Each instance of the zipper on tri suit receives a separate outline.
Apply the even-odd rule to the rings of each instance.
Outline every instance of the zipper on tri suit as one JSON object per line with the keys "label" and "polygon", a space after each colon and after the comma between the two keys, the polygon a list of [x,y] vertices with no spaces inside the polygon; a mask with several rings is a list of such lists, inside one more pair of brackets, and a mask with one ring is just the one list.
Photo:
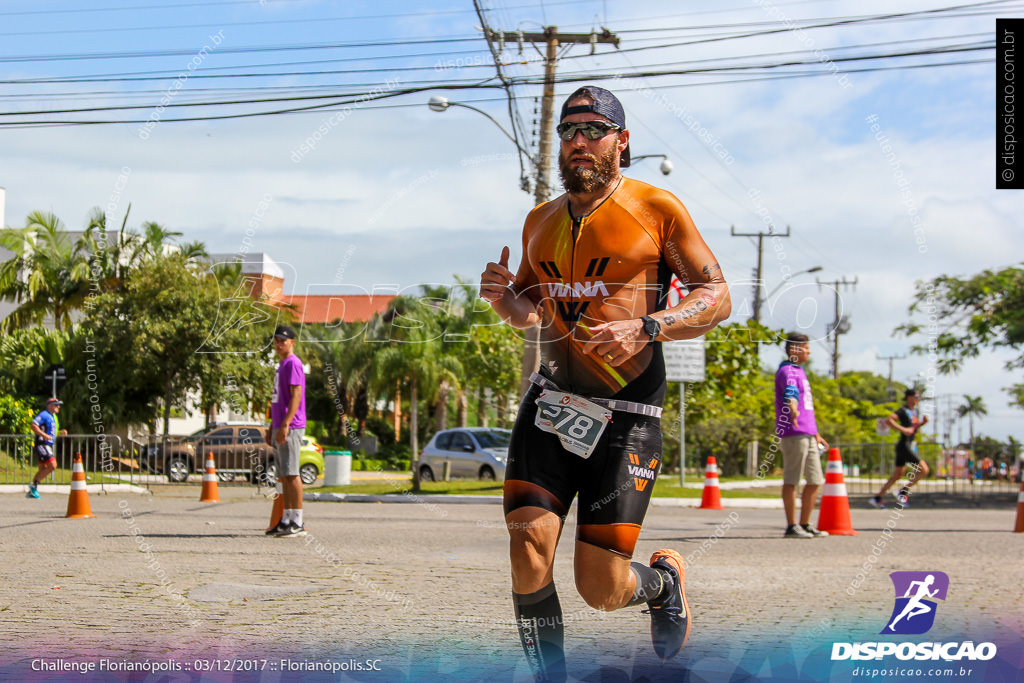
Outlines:
{"label": "zipper on tri suit", "polygon": [[[569,310],[575,312],[575,288],[573,284],[575,280],[575,255],[578,241],[582,228],[583,216],[577,217],[570,213],[572,224],[572,245],[570,261],[569,286]],[[575,393],[575,387],[571,380],[573,375],[571,368],[573,357],[573,350],[572,341],[575,337],[576,329],[579,320],[577,316],[572,322],[572,326],[570,330],[570,341],[567,355],[567,368],[566,377],[567,391]]]}

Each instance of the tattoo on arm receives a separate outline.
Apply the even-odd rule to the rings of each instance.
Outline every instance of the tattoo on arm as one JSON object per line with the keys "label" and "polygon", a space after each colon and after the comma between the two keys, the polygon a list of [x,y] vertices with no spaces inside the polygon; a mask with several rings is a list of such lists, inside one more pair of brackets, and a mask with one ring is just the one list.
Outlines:
{"label": "tattoo on arm", "polygon": [[721,273],[721,267],[716,263],[712,264],[706,265],[702,268],[702,273],[709,278],[716,272]]}

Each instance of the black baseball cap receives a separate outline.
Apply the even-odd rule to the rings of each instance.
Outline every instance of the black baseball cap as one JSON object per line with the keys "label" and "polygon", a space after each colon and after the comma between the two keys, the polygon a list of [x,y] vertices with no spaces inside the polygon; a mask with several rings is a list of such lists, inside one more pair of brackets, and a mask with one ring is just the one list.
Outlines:
{"label": "black baseball cap", "polygon": [[274,332],[274,337],[284,339],[296,339],[296,332],[291,326],[285,325],[279,325]]}
{"label": "black baseball cap", "polygon": [[915,396],[919,396],[919,392],[913,388],[907,388],[904,393],[904,397],[907,398]]}
{"label": "black baseball cap", "polygon": [[[564,102],[561,111],[560,121],[569,115],[580,113],[593,113],[603,116],[622,129],[626,130],[626,119],[623,107],[615,95],[609,91],[598,86],[586,85],[573,92]],[[569,106],[569,102],[576,98],[589,95],[593,100],[593,104]],[[630,166],[630,150],[628,144],[620,157],[620,167],[624,168]]]}

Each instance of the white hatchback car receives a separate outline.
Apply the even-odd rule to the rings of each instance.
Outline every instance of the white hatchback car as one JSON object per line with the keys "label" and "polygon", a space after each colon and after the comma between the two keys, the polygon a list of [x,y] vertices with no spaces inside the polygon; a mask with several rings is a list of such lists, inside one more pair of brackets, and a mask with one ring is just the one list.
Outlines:
{"label": "white hatchback car", "polygon": [[441,480],[446,462],[450,464],[450,476],[455,477],[491,480],[504,478],[511,429],[471,427],[442,430],[435,434],[420,454],[419,473],[421,481]]}

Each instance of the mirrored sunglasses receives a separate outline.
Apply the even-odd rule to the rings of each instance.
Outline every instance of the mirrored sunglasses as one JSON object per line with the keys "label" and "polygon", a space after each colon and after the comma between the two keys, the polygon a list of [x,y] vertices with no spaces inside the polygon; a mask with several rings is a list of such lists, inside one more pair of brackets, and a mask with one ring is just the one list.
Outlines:
{"label": "mirrored sunglasses", "polygon": [[560,138],[565,141],[571,142],[575,137],[577,132],[581,132],[587,140],[597,140],[607,135],[611,132],[621,130],[621,128],[615,124],[599,121],[589,121],[587,122],[576,123],[564,122],[557,125],[556,130]]}

